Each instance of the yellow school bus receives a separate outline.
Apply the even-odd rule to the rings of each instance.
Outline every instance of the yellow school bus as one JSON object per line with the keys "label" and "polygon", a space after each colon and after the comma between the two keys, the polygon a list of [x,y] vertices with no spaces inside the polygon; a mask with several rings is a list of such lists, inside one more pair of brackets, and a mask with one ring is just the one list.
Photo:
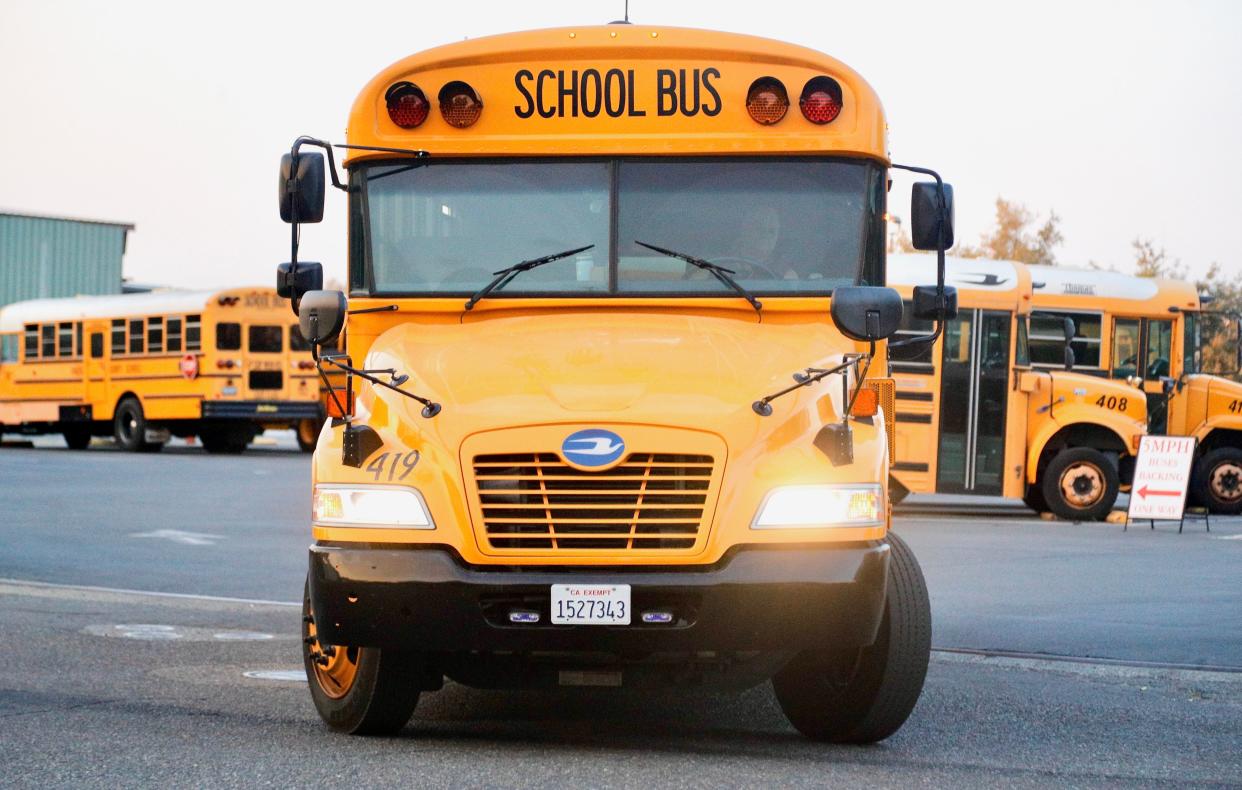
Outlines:
{"label": "yellow school bus", "polygon": [[135,451],[159,451],[171,436],[197,436],[208,453],[239,453],[265,428],[294,428],[309,450],[323,420],[320,379],[296,324],[288,318],[288,300],[278,297],[273,288],[242,288],[217,291],[157,291],[149,293],[36,300],[11,304],[0,311],[0,432],[31,434],[62,433],[70,449],[85,449],[93,436],[113,436],[120,447]]}
{"label": "yellow school bus", "polygon": [[1242,384],[1204,371],[1200,346],[1203,323],[1223,321],[1233,325],[1233,339],[1238,337],[1238,317],[1214,314],[1189,281],[1144,278],[1112,272],[1033,266],[1034,292],[1032,350],[1037,366],[1046,361],[1041,354],[1041,338],[1034,334],[1035,327],[1054,323],[1070,316],[1081,328],[1076,343],[1080,360],[1077,369],[1100,377],[1129,381],[1141,386],[1149,406],[1149,430],[1152,434],[1195,437],[1197,444],[1188,499],[1217,513],[1242,513]]}
{"label": "yellow school bus", "polygon": [[[304,613],[305,664],[313,702],[330,727],[352,733],[391,732],[406,724],[422,690],[437,689],[444,678],[482,687],[773,683],[782,708],[800,731],[821,741],[868,742],[885,738],[904,723],[922,688],[930,646],[930,615],[923,577],[909,548],[891,532],[887,490],[891,421],[884,341],[900,323],[901,297],[884,286],[885,211],[890,162],[880,99],[855,71],[818,51],[748,36],[636,24],[522,32],[455,43],[408,57],[377,74],[353,104],[345,147],[303,137],[281,161],[281,217],[293,226],[292,260],[277,270],[281,290],[292,296],[305,335],[315,341],[345,336],[342,353],[317,352],[323,368],[348,373],[345,389],[329,395],[341,417],[324,426],[314,456],[309,570]],[[322,266],[297,261],[297,224],[322,218],[325,178],[348,195],[350,294],[321,290]],[[936,180],[915,184],[911,214],[918,248],[944,251],[952,242],[951,189],[929,171]],[[951,294],[931,285],[921,291],[920,315],[951,313]]]}
{"label": "yellow school bus", "polygon": [[[1021,498],[1032,508],[1075,520],[1098,520],[1108,515],[1121,488],[1129,484],[1140,437],[1146,432],[1147,405],[1142,393],[1133,386],[1080,373],[1077,360],[1067,371],[1067,339],[1072,358],[1078,359],[1074,338],[1085,330],[1082,325],[1031,321],[1032,269],[1016,262],[970,259],[948,259],[945,279],[957,289],[959,310],[935,344],[896,345],[889,352],[896,389],[896,453],[892,472],[899,488],[910,492],[990,495]],[[890,283],[907,297],[928,263],[927,255],[893,255],[889,257]],[[926,327],[908,317],[892,342],[924,334]],[[1031,357],[1047,363],[1040,369]],[[1047,345],[1034,346],[1037,336]]]}

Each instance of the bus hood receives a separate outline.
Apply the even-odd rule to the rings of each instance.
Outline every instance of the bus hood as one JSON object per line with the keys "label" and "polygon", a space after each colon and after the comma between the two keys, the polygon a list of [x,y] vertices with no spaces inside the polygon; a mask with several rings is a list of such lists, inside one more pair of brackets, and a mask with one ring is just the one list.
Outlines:
{"label": "bus hood", "polygon": [[402,324],[377,337],[366,360],[369,368],[393,368],[411,376],[403,389],[431,398],[444,406],[441,415],[428,422],[418,415],[422,406],[402,398],[405,413],[423,429],[441,432],[446,442],[479,431],[503,427],[560,422],[640,423],[697,428],[719,433],[731,426],[754,434],[782,422],[779,415],[804,406],[808,399],[828,399],[819,411],[825,419],[839,413],[840,385],[836,377],[776,401],[774,418],[758,417],[750,406],[755,400],[793,384],[792,374],[810,366],[828,365],[856,347],[837,332],[825,314],[817,320],[756,322],[754,314],[693,315],[660,313],[625,314],[603,311],[470,318],[470,324]]}
{"label": "bus hood", "polygon": [[1081,407],[1087,410],[1103,410],[1108,413],[1123,416],[1140,423],[1145,423],[1147,419],[1147,403],[1145,394],[1139,389],[1125,382],[1069,371],[1049,371],[1053,382],[1051,397],[1052,412],[1055,418],[1066,418],[1072,412],[1078,417],[1092,412],[1077,410],[1073,407]]}

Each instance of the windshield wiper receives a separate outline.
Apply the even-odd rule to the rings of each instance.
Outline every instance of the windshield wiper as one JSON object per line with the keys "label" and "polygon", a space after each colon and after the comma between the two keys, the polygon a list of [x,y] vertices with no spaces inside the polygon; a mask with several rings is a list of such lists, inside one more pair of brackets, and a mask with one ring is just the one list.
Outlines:
{"label": "windshield wiper", "polygon": [[476,303],[493,291],[498,290],[506,285],[519,274],[547,263],[562,259],[593,248],[594,243],[586,246],[567,250],[538,258],[523,261],[501,270],[494,272],[494,278],[465,302],[464,309],[468,311],[473,309]]}
{"label": "windshield wiper", "polygon": [[732,277],[735,271],[703,259],[636,240],[635,243],[643,247],[686,262],[710,273],[719,281],[736,292],[750,303],[757,313],[761,313],[762,305],[760,301],[751,294]]}

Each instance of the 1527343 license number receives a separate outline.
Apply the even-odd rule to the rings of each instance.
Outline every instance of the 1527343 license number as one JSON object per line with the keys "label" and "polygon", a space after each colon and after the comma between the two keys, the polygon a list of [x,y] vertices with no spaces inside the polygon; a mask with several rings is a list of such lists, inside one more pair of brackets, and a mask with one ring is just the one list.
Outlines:
{"label": "1527343 license number", "polygon": [[551,586],[551,620],[553,624],[578,625],[627,625],[631,623],[630,585],[599,585],[559,584]]}

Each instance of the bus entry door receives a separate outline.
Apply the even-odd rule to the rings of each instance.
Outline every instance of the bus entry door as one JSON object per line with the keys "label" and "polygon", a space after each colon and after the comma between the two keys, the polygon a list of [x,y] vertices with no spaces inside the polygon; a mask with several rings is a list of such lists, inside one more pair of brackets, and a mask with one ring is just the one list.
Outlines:
{"label": "bus entry door", "polygon": [[942,366],[936,491],[941,493],[1002,494],[1003,479],[1012,314],[1007,311],[963,310],[945,325]]}

